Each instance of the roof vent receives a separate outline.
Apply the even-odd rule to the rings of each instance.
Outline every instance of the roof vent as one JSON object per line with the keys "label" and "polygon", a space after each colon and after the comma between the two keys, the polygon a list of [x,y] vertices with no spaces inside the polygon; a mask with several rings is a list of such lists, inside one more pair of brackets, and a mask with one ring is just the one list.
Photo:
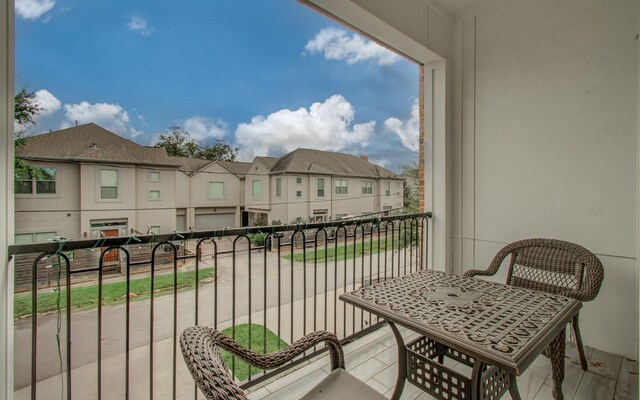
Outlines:
{"label": "roof vent", "polygon": [[92,143],[90,147],[92,149],[96,149],[99,147],[97,147],[96,143]]}
{"label": "roof vent", "polygon": [[368,161],[368,156],[366,155],[361,155],[360,158],[361,160],[369,162]]}

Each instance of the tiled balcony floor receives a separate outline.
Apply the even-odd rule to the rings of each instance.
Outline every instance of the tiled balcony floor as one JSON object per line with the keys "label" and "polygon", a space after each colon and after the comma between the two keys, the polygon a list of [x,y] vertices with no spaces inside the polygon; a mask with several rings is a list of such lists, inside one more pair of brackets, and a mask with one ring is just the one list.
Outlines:
{"label": "tiled balcony floor", "polygon": [[[580,369],[576,349],[570,342],[567,346],[566,372],[563,387],[565,399],[588,400],[597,400],[614,399],[627,400],[638,399],[638,362],[618,356],[587,348],[587,355],[590,361],[589,371],[585,372]],[[385,326],[378,330],[345,346],[346,370],[389,398],[392,394],[397,372],[396,343],[389,327]],[[287,400],[299,398],[327,375],[330,370],[329,358],[327,354],[315,361],[309,362],[252,390],[249,397],[254,400]],[[524,400],[543,400],[552,399],[551,393],[553,384],[549,360],[541,355],[518,379],[520,394]],[[433,398],[407,382],[402,398],[426,400]],[[402,330],[405,341],[416,337],[406,330]],[[507,393],[503,399],[512,399]]]}

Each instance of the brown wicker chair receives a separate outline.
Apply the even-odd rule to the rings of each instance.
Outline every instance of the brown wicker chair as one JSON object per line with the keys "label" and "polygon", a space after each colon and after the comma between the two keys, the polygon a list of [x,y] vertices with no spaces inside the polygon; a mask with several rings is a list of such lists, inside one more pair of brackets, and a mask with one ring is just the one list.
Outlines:
{"label": "brown wicker chair", "polygon": [[[535,238],[517,241],[507,245],[498,252],[486,270],[471,270],[466,272],[464,276],[474,276],[479,275],[490,276],[495,274],[507,256],[511,256],[506,283],[510,285],[533,289],[574,298],[584,302],[593,300],[597,296],[603,280],[604,272],[601,262],[593,253],[579,245],[564,241],[552,239]],[[578,315],[571,321],[578,348],[581,367],[585,372],[588,368],[578,323]]]}
{"label": "brown wicker chair", "polygon": [[343,398],[347,398],[351,400],[362,399],[386,399],[376,391],[347,373],[344,369],[344,357],[342,348],[338,339],[334,334],[324,331],[316,331],[307,335],[295,342],[287,348],[270,354],[258,354],[242,346],[237,342],[218,331],[204,326],[195,326],[186,329],[181,335],[180,340],[181,350],[186,363],[195,381],[208,400],[248,399],[247,397],[228,372],[220,355],[220,349],[227,350],[248,363],[260,369],[273,369],[282,366],[310,348],[324,341],[329,350],[332,373],[305,395],[303,399],[318,399],[325,400]]}

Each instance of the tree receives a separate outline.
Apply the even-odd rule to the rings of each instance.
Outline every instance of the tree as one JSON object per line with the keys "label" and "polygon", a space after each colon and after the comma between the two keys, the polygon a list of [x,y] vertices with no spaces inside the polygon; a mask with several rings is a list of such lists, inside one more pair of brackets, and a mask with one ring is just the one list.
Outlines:
{"label": "tree", "polygon": [[160,135],[159,140],[154,147],[163,147],[169,156],[185,157],[211,160],[226,161],[235,161],[239,148],[233,148],[221,139],[217,139],[213,145],[201,145],[183,128],[179,126],[172,126],[164,133]]}
{"label": "tree", "polygon": [[213,145],[203,146],[200,150],[198,154],[198,158],[211,160],[228,161],[235,161],[239,148],[233,148],[228,144],[221,139],[217,139]]}
{"label": "tree", "polygon": [[[39,103],[36,101],[34,92],[29,92],[26,87],[22,87],[14,96],[14,120],[17,126],[14,133],[15,147],[17,149],[22,146],[24,146],[28,139],[25,135],[25,131],[30,127],[35,125],[35,118],[42,109]],[[16,179],[23,177],[44,177],[41,168],[37,167],[25,160],[14,157],[14,169]]]}
{"label": "tree", "polygon": [[197,142],[193,139],[189,133],[179,126],[170,126],[167,131],[159,136],[159,140],[154,147],[163,147],[169,156],[182,157],[196,158],[200,147]]}
{"label": "tree", "polygon": [[416,161],[406,164],[400,166],[402,170],[401,175],[407,179],[404,183],[403,198],[405,212],[412,213],[419,212],[419,198],[418,194],[419,174],[419,169]]}

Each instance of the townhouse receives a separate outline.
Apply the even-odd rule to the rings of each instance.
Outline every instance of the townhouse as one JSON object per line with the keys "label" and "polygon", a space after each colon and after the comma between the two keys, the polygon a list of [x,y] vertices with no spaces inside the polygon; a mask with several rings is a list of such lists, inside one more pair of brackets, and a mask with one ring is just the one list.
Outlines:
{"label": "townhouse", "polygon": [[245,218],[252,226],[257,221],[271,223],[305,222],[310,221],[319,222],[353,217],[399,209],[403,208],[403,190],[404,178],[384,168],[369,162],[366,156],[359,157],[349,154],[307,149],[297,149],[277,159],[268,157],[256,157],[246,173],[245,182]]}
{"label": "townhouse", "polygon": [[219,229],[225,227],[338,219],[397,209],[403,206],[403,178],[388,170],[352,155],[305,149],[298,149],[280,158],[256,157],[252,163],[205,160],[167,156],[163,148],[145,147],[123,138],[97,125],[91,123],[31,137],[25,145],[16,149],[16,156],[42,169],[42,177],[17,176],[15,188],[15,241],[20,244],[39,242],[59,236],[70,239],[124,236],[134,233],[167,233],[178,231]]}

